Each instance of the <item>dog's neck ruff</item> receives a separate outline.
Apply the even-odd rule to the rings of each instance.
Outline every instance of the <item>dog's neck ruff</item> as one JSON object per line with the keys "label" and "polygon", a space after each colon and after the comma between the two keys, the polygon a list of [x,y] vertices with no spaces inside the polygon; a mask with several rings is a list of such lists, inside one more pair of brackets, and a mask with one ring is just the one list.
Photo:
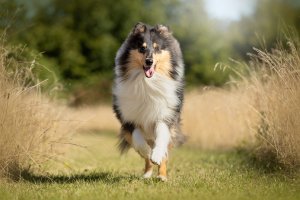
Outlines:
{"label": "dog's neck ruff", "polygon": [[179,83],[175,81],[168,77],[156,73],[150,78],[146,78],[142,70],[132,70],[126,80],[122,80],[121,78],[117,78],[115,87],[113,92],[117,97],[117,104],[118,104],[122,114],[122,118],[126,121],[131,122],[145,129],[153,128],[157,122],[163,121],[168,122],[172,117],[180,100],[176,94],[176,90]]}

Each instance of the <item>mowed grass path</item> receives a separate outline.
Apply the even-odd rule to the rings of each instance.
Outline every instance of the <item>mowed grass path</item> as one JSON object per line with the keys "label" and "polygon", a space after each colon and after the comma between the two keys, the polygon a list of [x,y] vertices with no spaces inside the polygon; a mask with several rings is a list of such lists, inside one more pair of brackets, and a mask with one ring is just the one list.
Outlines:
{"label": "mowed grass path", "polygon": [[70,147],[65,155],[65,165],[57,164],[48,165],[48,175],[34,175],[30,174],[24,175],[24,180],[17,182],[4,182],[0,183],[0,199],[22,199],[26,200],[41,199],[118,199],[235,199],[300,199],[300,188],[299,175],[288,176],[278,172],[266,173],[252,166],[242,154],[235,152],[204,152],[196,148],[186,146],[173,150],[171,154],[171,159],[169,163],[169,179],[166,183],[158,181],[155,177],[149,180],[145,180],[140,178],[144,164],[142,159],[132,150],[127,155],[120,157],[115,147],[116,141],[115,134],[107,132],[94,131],[78,134],[74,139],[74,143],[86,146],[88,148]]}

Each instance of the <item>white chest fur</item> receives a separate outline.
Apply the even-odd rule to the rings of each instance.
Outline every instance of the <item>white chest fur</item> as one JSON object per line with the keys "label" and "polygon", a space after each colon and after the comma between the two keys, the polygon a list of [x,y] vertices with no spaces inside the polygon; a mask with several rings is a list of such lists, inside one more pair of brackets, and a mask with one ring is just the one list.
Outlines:
{"label": "white chest fur", "polygon": [[171,118],[174,114],[174,110],[179,100],[176,94],[177,82],[161,75],[156,72],[152,78],[146,78],[142,71],[137,70],[132,72],[127,80],[123,81],[117,79],[115,87],[113,92],[117,99],[117,103],[121,112],[123,118],[127,121],[132,122],[144,128],[144,129],[148,129],[158,122],[163,120],[167,120]]}

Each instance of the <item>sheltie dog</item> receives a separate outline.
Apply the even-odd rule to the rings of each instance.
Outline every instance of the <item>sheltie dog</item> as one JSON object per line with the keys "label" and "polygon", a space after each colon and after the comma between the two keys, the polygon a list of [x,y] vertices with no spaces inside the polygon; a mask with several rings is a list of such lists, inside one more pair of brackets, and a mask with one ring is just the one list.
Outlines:
{"label": "sheltie dog", "polygon": [[185,138],[181,131],[180,124],[180,116],[183,104],[184,90],[184,65],[179,43],[174,37],[167,26],[161,25],[152,26],[139,22],[135,26],[119,49],[115,59],[115,77],[113,89],[113,108],[116,115],[121,124],[121,128],[119,140],[119,150],[124,154],[131,146],[145,159],[145,165],[144,178],[151,178],[154,163],[159,166],[158,178],[163,181],[167,180],[167,170],[168,150],[175,145],[182,144]]}

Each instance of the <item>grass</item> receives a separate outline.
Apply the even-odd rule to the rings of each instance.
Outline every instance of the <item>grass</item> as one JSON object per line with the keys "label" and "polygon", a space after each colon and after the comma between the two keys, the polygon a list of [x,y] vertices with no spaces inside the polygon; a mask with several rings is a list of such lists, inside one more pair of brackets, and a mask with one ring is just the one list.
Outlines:
{"label": "grass", "polygon": [[26,61],[19,58],[23,50],[6,47],[0,36],[0,127],[0,178],[7,178],[18,179],[22,170],[37,167],[46,160],[56,155],[58,149],[61,149],[61,145],[56,145],[65,139],[70,129],[68,127],[70,123],[59,121],[68,118],[60,116],[58,107],[50,103],[43,96],[40,91],[40,84],[33,74],[32,70],[36,64],[36,60]]}
{"label": "grass", "polygon": [[73,142],[85,147],[72,146],[65,155],[65,163],[50,163],[42,174],[23,173],[23,179],[18,182],[0,182],[0,199],[115,199],[235,199],[300,199],[300,192],[299,172],[290,176],[277,171],[271,173],[257,167],[250,162],[244,154],[237,151],[220,152],[214,151],[199,151],[199,149],[188,146],[176,149],[172,152],[169,167],[169,180],[165,183],[158,181],[155,177],[148,180],[141,179],[143,165],[143,160],[132,150],[125,157],[120,157],[115,147],[116,140],[115,133],[111,132],[87,131],[76,135]]}
{"label": "grass", "polygon": [[[240,65],[246,65],[240,63],[234,67],[229,67],[238,75],[239,79],[234,78],[227,89],[219,89],[196,91],[191,92],[187,96],[183,111],[183,130],[187,132],[191,138],[190,142],[199,146],[203,149],[228,149],[245,144],[249,150],[259,160],[272,168],[277,166],[287,169],[300,168],[300,89],[299,85],[300,81],[300,43],[296,36],[287,36],[285,40],[277,44],[276,48],[269,50],[264,50],[254,49],[257,53],[250,55],[251,61],[246,67]],[[224,69],[229,66],[223,66]]]}
{"label": "grass", "polygon": [[252,55],[253,61],[253,65],[260,66],[260,70],[255,71],[251,73],[249,84],[254,87],[248,91],[256,94],[256,102],[252,104],[260,114],[260,122],[258,128],[258,146],[256,150],[258,157],[263,160],[271,156],[272,156],[279,162],[277,163],[287,168],[299,168],[300,164],[300,93],[300,89],[299,85],[300,81],[300,44],[299,40],[289,38],[283,43],[279,43],[276,48],[268,52],[256,49],[257,55]]}
{"label": "grass", "polygon": [[242,89],[218,89],[214,88],[208,89],[202,88],[204,89],[194,90],[186,94],[184,107],[183,110],[183,130],[190,138],[189,142],[196,147],[200,147],[202,149],[208,149],[212,150],[217,149],[231,149],[241,144],[246,141],[251,142],[254,138],[255,132],[252,128],[256,125],[259,118],[256,112],[248,106],[251,102],[250,96]]}

